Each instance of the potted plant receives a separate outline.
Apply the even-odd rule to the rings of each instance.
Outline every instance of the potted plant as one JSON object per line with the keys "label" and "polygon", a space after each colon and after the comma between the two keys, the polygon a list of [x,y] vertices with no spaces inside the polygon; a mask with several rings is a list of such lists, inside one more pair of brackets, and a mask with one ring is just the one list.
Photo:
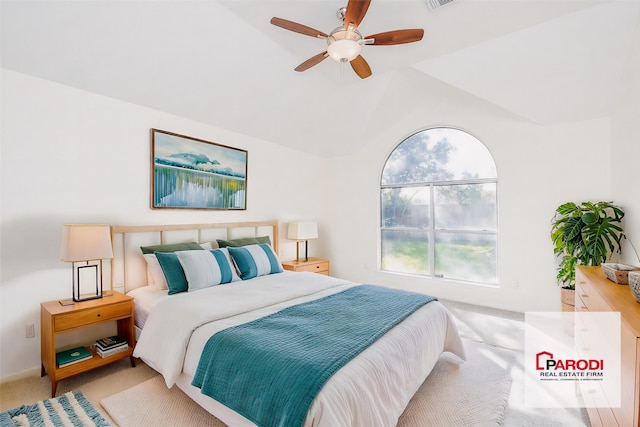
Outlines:
{"label": "potted plant", "polygon": [[[612,253],[621,251],[621,240],[624,236],[622,225],[623,210],[611,202],[583,202],[579,204],[568,202],[557,207],[552,223],[551,236],[554,247],[554,253],[560,260],[557,271],[557,279],[562,288],[568,290],[575,290],[575,271],[576,265],[588,265],[595,266],[605,262]],[[573,292],[568,296],[563,296],[563,303],[570,301],[573,306]]]}

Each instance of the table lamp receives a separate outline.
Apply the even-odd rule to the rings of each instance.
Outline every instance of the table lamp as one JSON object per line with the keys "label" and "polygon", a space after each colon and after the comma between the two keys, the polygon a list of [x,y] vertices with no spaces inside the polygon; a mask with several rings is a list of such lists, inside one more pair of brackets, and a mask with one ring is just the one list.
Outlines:
{"label": "table lamp", "polygon": [[317,223],[315,222],[308,221],[306,222],[295,222],[289,223],[288,227],[287,238],[292,240],[296,240],[296,262],[300,262],[299,253],[299,243],[303,241],[305,242],[305,255],[303,262],[308,262],[308,240],[318,238]]}
{"label": "table lamp", "polygon": [[102,260],[113,258],[110,229],[109,225],[101,224],[64,224],[63,229],[60,258],[63,261],[72,263],[72,287],[72,300],[60,300],[61,305],[69,305],[77,302],[91,299],[102,298]]}

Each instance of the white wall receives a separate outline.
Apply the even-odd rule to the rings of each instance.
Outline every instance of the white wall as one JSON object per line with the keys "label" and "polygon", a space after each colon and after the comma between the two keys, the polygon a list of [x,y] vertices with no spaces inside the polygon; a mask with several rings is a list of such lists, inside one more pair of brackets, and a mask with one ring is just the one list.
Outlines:
{"label": "white wall", "polygon": [[622,251],[622,262],[640,267],[640,119],[640,29],[637,29],[634,39],[635,45],[630,48],[632,53],[622,76],[620,86],[615,103],[616,108],[612,115],[611,149],[612,189],[612,199],[623,207],[625,214],[625,233],[628,239],[624,243]]}
{"label": "white wall", "polygon": [[[1,212],[0,349],[0,379],[25,372],[39,372],[40,346],[39,304],[43,301],[71,297],[71,266],[58,260],[62,223],[91,222],[127,225],[213,222],[277,219],[281,221],[281,258],[295,259],[295,244],[286,240],[286,224],[289,220],[314,218],[323,201],[319,198],[301,198],[300,194],[320,194],[323,186],[317,179],[326,160],[189,120],[2,69],[1,190],[2,197]],[[158,128],[248,150],[248,190],[246,211],[150,210],[149,205],[150,179],[150,128]],[[26,339],[25,324],[36,324],[36,338]]]}
{"label": "white wall", "polygon": [[[424,86],[408,72],[397,84],[416,85],[412,99],[398,99],[398,105],[388,106],[381,114],[389,114],[386,130],[370,135],[371,143],[362,151],[335,161],[332,166],[333,190],[331,209],[326,213],[333,228],[327,251],[332,256],[333,274],[362,282],[381,284],[422,291],[442,298],[519,311],[559,310],[559,289],[555,280],[555,260],[549,235],[552,216],[556,207],[566,201],[607,200],[611,197],[609,149],[610,128],[608,118],[555,126],[537,126],[513,116],[492,105],[434,81]],[[402,140],[415,131],[436,125],[447,125],[463,129],[475,135],[488,147],[496,162],[498,171],[499,234],[498,261],[500,288],[486,288],[447,281],[389,274],[378,270],[379,250],[379,193],[380,173],[388,155]],[[392,112],[408,102],[409,108],[401,109],[402,115],[394,116]]]}

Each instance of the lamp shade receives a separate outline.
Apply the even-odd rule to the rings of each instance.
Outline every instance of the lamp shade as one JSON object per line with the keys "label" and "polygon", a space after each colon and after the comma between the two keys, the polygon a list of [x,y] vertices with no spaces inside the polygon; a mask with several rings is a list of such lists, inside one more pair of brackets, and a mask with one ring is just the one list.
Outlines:
{"label": "lamp shade", "polygon": [[60,257],[62,261],[72,262],[105,259],[113,258],[113,254],[110,229],[109,225],[101,224],[65,224],[63,228]]}
{"label": "lamp shade", "polygon": [[287,238],[293,240],[307,240],[314,239],[318,238],[317,223],[315,222],[308,221],[306,222],[295,222],[289,223],[288,227]]}

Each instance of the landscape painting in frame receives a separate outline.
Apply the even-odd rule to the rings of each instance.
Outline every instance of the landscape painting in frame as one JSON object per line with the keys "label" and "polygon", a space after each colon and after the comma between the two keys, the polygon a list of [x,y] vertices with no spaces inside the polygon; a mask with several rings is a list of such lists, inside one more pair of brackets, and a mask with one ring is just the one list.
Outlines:
{"label": "landscape painting in frame", "polygon": [[152,152],[152,208],[222,209],[227,210],[246,210],[247,151],[173,133],[151,128]]}

